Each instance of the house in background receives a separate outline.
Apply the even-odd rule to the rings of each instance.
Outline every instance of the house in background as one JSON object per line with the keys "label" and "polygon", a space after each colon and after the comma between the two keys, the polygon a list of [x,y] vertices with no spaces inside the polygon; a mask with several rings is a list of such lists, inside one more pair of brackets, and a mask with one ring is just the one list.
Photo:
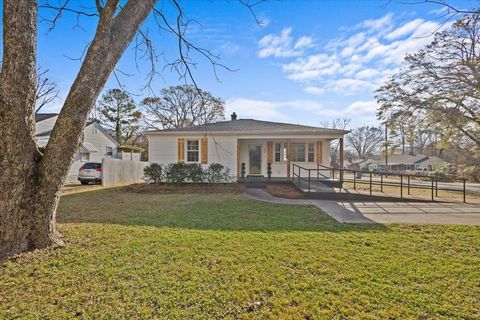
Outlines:
{"label": "house in background", "polygon": [[[67,182],[76,182],[77,180],[79,168],[86,162],[101,162],[104,157],[116,157],[118,144],[101,125],[95,122],[90,122],[86,124],[84,131],[84,137],[79,149],[76,154],[72,162],[67,178]],[[58,117],[58,114],[52,113],[35,114],[37,146],[41,147],[45,147],[47,144],[56,121]]]}
{"label": "house in background", "polygon": [[207,166],[213,163],[219,163],[228,168],[233,177],[240,178],[242,164],[245,164],[245,176],[267,177],[267,164],[271,163],[271,176],[290,179],[292,175],[292,164],[297,164],[307,168],[317,169],[317,165],[330,166],[330,141],[340,138],[340,163],[343,163],[343,136],[349,131],[291,124],[245,119],[238,119],[234,112],[230,121],[223,121],[205,125],[199,125],[190,127],[148,131],[147,135],[149,142],[149,162],[166,165],[177,162],[196,163]]}
{"label": "house in background", "polygon": [[[443,170],[447,168],[447,163],[443,160],[435,156],[417,155],[397,154],[388,156],[387,160],[383,157],[378,159],[368,159],[358,164],[361,170],[370,171],[379,168],[387,171],[398,172],[414,171],[419,172]],[[386,160],[388,165],[385,167]]]}

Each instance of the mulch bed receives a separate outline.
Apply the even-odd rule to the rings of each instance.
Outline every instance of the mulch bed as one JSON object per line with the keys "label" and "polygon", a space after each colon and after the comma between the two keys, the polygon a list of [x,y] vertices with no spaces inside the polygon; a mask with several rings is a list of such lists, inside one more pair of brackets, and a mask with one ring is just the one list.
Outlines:
{"label": "mulch bed", "polygon": [[274,184],[270,185],[267,185],[265,190],[273,196],[290,199],[300,199],[304,198],[304,195],[292,186],[288,185]]}
{"label": "mulch bed", "polygon": [[198,183],[187,183],[179,185],[175,184],[169,184],[165,183],[157,184],[140,183],[123,187],[122,190],[129,192],[140,193],[157,193],[161,192],[190,193],[242,193],[245,191],[245,187],[243,185],[235,183],[229,183],[221,184],[223,183],[214,184],[206,183],[202,184]]}

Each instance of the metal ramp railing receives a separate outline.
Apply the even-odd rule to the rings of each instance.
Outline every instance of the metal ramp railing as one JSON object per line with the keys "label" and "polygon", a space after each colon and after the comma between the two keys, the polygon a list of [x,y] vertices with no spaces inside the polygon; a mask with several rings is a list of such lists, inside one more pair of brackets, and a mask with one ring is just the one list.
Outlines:
{"label": "metal ramp railing", "polygon": [[[322,165],[317,165],[317,168],[306,168],[296,164],[292,164],[292,181],[296,187],[305,192],[312,192],[312,188],[320,184],[328,186],[337,186],[341,189],[345,182],[352,183],[354,190],[357,190],[357,185],[368,185],[369,194],[372,195],[374,186],[380,186],[380,192],[384,192],[384,186],[399,188],[399,195],[402,200],[406,189],[407,195],[411,195],[411,191],[417,189],[430,190],[431,201],[435,201],[436,196],[438,199],[438,191],[444,191],[457,192],[461,194],[463,202],[466,202],[466,178],[455,178],[452,183],[447,183],[444,178],[437,175],[431,176],[419,176],[401,173],[385,172],[376,172],[329,167]],[[454,183],[459,180],[461,183]],[[367,179],[362,179],[365,175]]]}

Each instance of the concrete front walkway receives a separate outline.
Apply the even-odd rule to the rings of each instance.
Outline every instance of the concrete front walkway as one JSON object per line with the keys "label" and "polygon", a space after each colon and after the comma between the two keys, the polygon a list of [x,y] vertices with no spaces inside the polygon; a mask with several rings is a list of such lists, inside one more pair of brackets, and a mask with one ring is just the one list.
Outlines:
{"label": "concrete front walkway", "polygon": [[245,193],[251,197],[258,200],[276,203],[289,204],[314,205],[339,222],[348,223],[395,223],[418,224],[436,224],[459,225],[480,225],[480,205],[474,205],[454,203],[410,202],[368,202],[346,201],[317,200],[303,199],[287,199],[275,197],[271,195],[262,189],[256,189],[248,188]]}

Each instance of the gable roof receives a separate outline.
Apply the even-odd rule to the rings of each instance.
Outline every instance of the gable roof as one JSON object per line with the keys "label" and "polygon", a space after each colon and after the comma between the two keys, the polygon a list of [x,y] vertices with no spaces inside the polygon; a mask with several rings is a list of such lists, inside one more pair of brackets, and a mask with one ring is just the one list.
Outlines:
{"label": "gable roof", "polygon": [[36,113],[35,116],[35,123],[54,117],[59,115],[56,113]]}
{"label": "gable roof", "polygon": [[[109,132],[98,123],[94,121],[90,121],[86,123],[85,128],[87,128],[92,125],[95,125],[99,131],[100,131],[110,140],[115,144],[118,145],[118,142],[111,136]],[[53,126],[52,128],[36,134],[36,137],[49,137],[51,134],[53,130]],[[49,117],[42,119],[44,120],[51,117]],[[52,114],[55,116],[58,114]],[[41,114],[39,115],[43,115],[45,114]]]}
{"label": "gable roof", "polygon": [[274,122],[265,121],[250,119],[237,119],[239,120],[221,121],[210,124],[191,126],[193,127],[175,128],[160,130],[152,130],[147,132],[147,134],[153,133],[172,132],[216,132],[239,133],[257,132],[268,133],[283,133],[290,132],[308,134],[308,133],[315,134],[319,134],[344,135],[350,131],[344,130],[332,129],[320,127],[309,126],[294,124]]}

